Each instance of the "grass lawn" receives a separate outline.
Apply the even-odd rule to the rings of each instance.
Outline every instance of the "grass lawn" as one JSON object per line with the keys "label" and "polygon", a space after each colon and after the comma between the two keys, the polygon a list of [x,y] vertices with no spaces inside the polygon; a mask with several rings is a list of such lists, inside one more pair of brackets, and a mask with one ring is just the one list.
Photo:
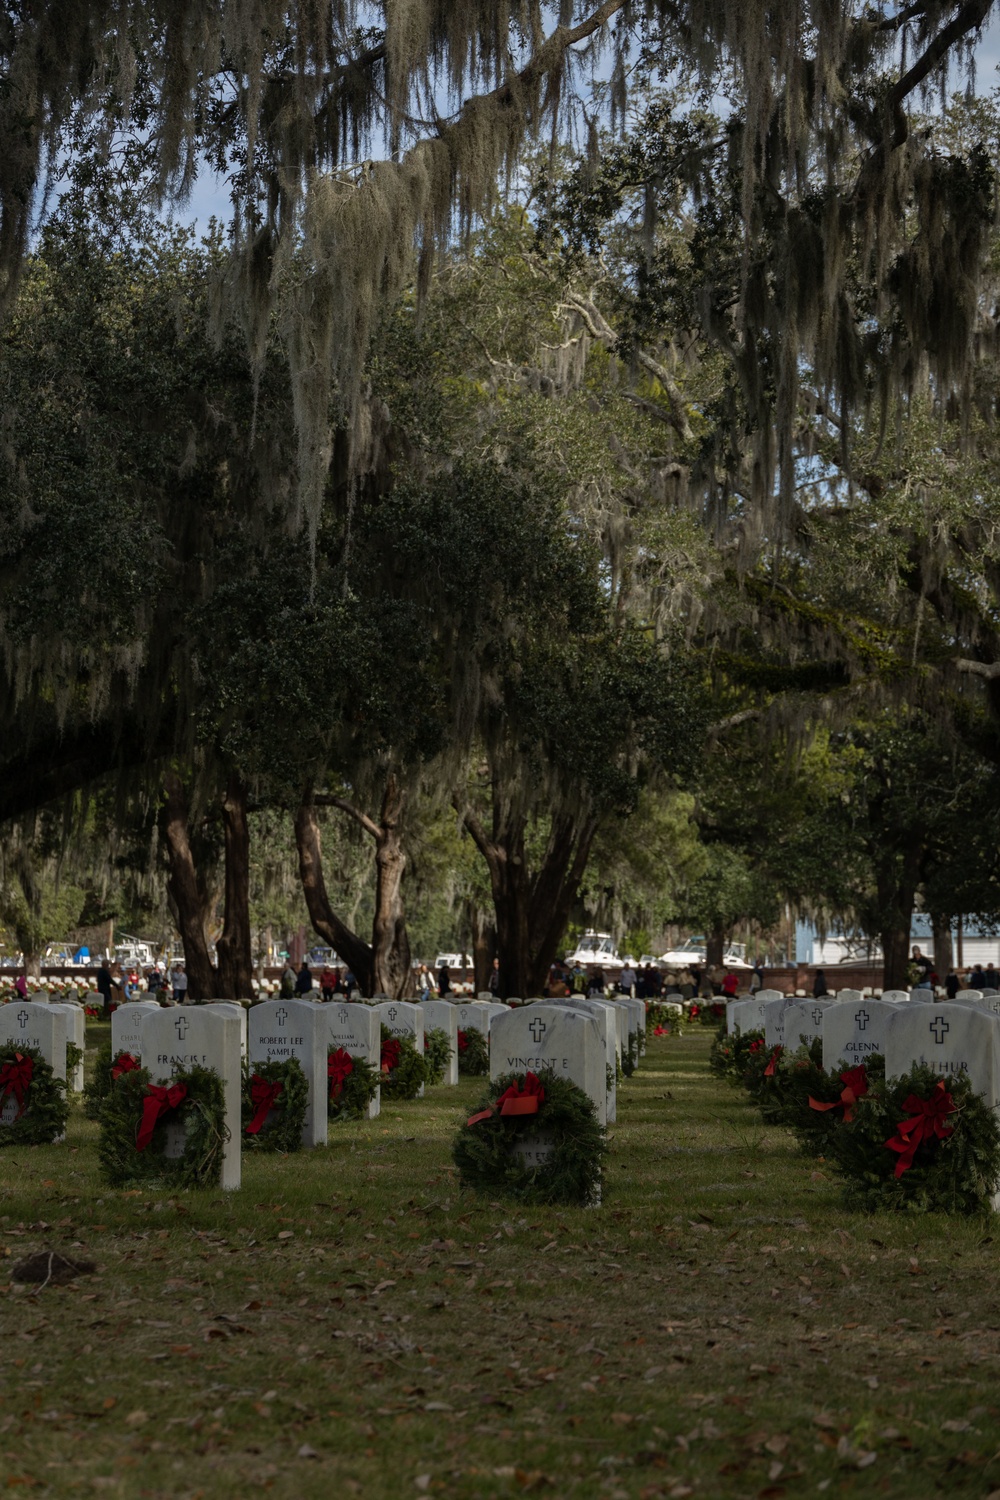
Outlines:
{"label": "grass lawn", "polygon": [[[162,1197],[104,1190],[96,1174],[96,1129],[76,1107],[64,1144],[0,1152],[0,1319],[3,1329],[0,1484],[15,1492],[166,1497],[369,1497],[566,1495],[619,1497],[976,1496],[1000,1495],[1000,1352],[999,1225],[934,1218],[866,1218],[841,1212],[836,1185],[779,1130],[765,1129],[741,1094],[708,1074],[709,1031],[652,1041],[640,1072],[621,1089],[601,1210],[531,1211],[471,1199],[458,1190],[448,1154],[456,1121],[482,1093],[479,1080],[431,1090],[424,1101],[388,1106],[379,1121],[335,1128],[329,1148],[286,1158],[244,1157],[242,1191]],[[8,1281],[12,1260],[46,1246],[98,1262],[97,1275],[34,1296]],[[90,1024],[87,1045],[96,1046],[109,1028]]]}

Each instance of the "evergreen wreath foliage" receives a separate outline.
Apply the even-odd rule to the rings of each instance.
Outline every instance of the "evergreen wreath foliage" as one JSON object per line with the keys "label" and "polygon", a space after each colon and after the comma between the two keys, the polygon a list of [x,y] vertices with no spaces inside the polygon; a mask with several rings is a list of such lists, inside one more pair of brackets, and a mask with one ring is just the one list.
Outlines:
{"label": "evergreen wreath foliage", "polygon": [[424,1034],[424,1051],[428,1066],[427,1082],[432,1085],[440,1084],[443,1080],[452,1056],[452,1048],[448,1034],[443,1028],[432,1028]]}
{"label": "evergreen wreath foliage", "polygon": [[784,1118],[786,1089],[798,1063],[803,1065],[803,1070],[814,1069],[822,1072],[822,1038],[815,1038],[807,1049],[791,1052],[782,1045],[751,1048],[745,1061],[743,1083],[759,1110],[765,1123],[775,1125],[789,1122]]}
{"label": "evergreen wreath foliage", "polygon": [[[840,1106],[850,1072],[864,1072],[867,1089],[885,1082],[885,1062],[881,1054],[869,1054],[857,1069],[840,1068],[831,1073],[825,1072],[812,1057],[794,1057],[783,1062],[782,1122],[793,1130],[803,1151],[810,1155],[827,1156],[833,1136],[844,1123],[846,1110],[843,1106],[828,1110],[815,1110],[810,1103],[810,1098],[821,1104],[828,1103]],[[857,1105],[850,1105],[852,1115]]]}
{"label": "evergreen wreath foliage", "polygon": [[709,1066],[711,1070],[735,1083],[742,1083],[750,1060],[765,1047],[763,1030],[758,1029],[728,1034],[724,1022],[719,1028],[713,1041],[709,1057]]}
{"label": "evergreen wreath foliage", "polygon": [[[49,1144],[63,1135],[69,1112],[65,1082],[55,1077],[52,1069],[39,1050],[8,1042],[0,1045],[0,1071],[22,1059],[31,1061],[31,1077],[26,1089],[19,1117],[7,1125],[0,1123],[0,1147],[23,1145]],[[4,1104],[9,1096],[5,1090],[0,1106]]]}
{"label": "evergreen wreath foliage", "polygon": [[[157,1122],[150,1145],[141,1153],[135,1147],[143,1115],[143,1102],[151,1080],[147,1067],[122,1075],[105,1097],[100,1113],[101,1131],[98,1152],[101,1170],[106,1182],[112,1187],[160,1182],[172,1188],[217,1186],[221,1178],[223,1149],[228,1138],[222,1080],[216,1070],[196,1066],[175,1072],[171,1082],[184,1084],[188,1093],[179,1108]],[[182,1157],[166,1158],[163,1154],[167,1123],[183,1123],[186,1143]]]}
{"label": "evergreen wreath foliage", "polygon": [[72,1041],[67,1040],[66,1047],[66,1061],[67,1079],[72,1076],[78,1066],[82,1063],[84,1056],[84,1050]]}
{"label": "evergreen wreath foliage", "polygon": [[[368,1108],[385,1076],[363,1056],[351,1054],[352,1070],[343,1081],[338,1095],[334,1099],[329,1088],[327,1092],[327,1106],[328,1118],[332,1120],[357,1120],[366,1116]],[[327,1056],[332,1056],[340,1048],[330,1047]]]}
{"label": "evergreen wreath foliage", "polygon": [[[599,1196],[602,1164],[607,1151],[606,1134],[598,1120],[594,1104],[582,1089],[566,1078],[545,1069],[537,1075],[546,1095],[536,1114],[504,1116],[495,1110],[488,1119],[462,1125],[453,1143],[452,1154],[463,1184],[484,1196],[503,1195],[531,1205],[563,1203],[585,1205],[595,1202]],[[546,1136],[552,1147],[549,1159],[539,1166],[527,1166],[515,1149],[519,1137]],[[473,1116],[493,1107],[498,1097],[513,1085],[524,1087],[525,1073],[504,1075],[491,1083],[489,1091],[473,1112]]]}
{"label": "evergreen wreath foliage", "polygon": [[486,1076],[489,1071],[489,1047],[486,1035],[477,1028],[471,1028],[459,1030],[458,1041],[458,1065],[460,1076]]}
{"label": "evergreen wreath foliage", "polygon": [[[244,1064],[241,1106],[241,1140],[243,1149],[287,1153],[299,1150],[302,1144],[302,1134],[308,1103],[308,1083],[298,1058]],[[247,1127],[254,1119],[258,1109],[252,1099],[252,1088],[255,1078],[271,1085],[280,1083],[281,1089],[270,1111],[271,1119],[256,1133],[248,1134]]]}
{"label": "evergreen wreath foliage", "polygon": [[672,1034],[681,1034],[681,1027],[683,1020],[683,1007],[678,996],[675,1000],[658,1000],[648,1003],[646,1016],[647,1030],[652,1027],[654,1034],[657,1028],[669,1029]]}
{"label": "evergreen wreath foliage", "polygon": [[[726,1004],[724,999],[715,998],[702,1000],[694,1003],[691,1008],[691,1013],[702,1025],[710,1027],[719,1025],[720,1019],[724,1024],[726,1017]],[[695,1005],[697,1005],[697,1010],[695,1013]]]}
{"label": "evergreen wreath foliage", "polygon": [[386,1058],[386,1042],[395,1042],[399,1044],[398,1060],[395,1067],[387,1070],[383,1067],[381,1075],[382,1096],[397,1100],[415,1099],[421,1087],[428,1081],[428,1064],[425,1056],[417,1052],[412,1035],[395,1036],[383,1023],[381,1030],[382,1054],[383,1062]]}
{"label": "evergreen wreath foliage", "polygon": [[113,1055],[111,1043],[106,1041],[98,1050],[95,1060],[93,1078],[83,1087],[84,1111],[88,1118],[99,1120],[102,1104],[113,1084],[112,1072],[120,1058],[133,1056],[122,1049]]}
{"label": "evergreen wreath foliage", "polygon": [[[989,1212],[1000,1181],[1000,1126],[994,1112],[973,1088],[966,1074],[943,1077],[924,1065],[897,1079],[876,1081],[854,1108],[854,1120],[834,1132],[825,1155],[843,1181],[844,1204],[850,1209],[870,1212],[892,1210],[972,1215]],[[944,1138],[925,1139],[917,1146],[912,1166],[895,1176],[899,1155],[885,1145],[889,1139],[898,1137],[900,1123],[909,1118],[905,1103],[911,1094],[929,1101],[941,1082],[955,1103],[946,1120],[952,1132]]]}
{"label": "evergreen wreath foliage", "polygon": [[641,1057],[644,1053],[646,1048],[646,1027],[639,1027],[636,1034],[637,1040],[637,1057]]}
{"label": "evergreen wreath foliage", "polygon": [[627,1049],[622,1052],[621,1069],[625,1078],[631,1078],[636,1069],[638,1061],[638,1038],[636,1032],[629,1031]]}

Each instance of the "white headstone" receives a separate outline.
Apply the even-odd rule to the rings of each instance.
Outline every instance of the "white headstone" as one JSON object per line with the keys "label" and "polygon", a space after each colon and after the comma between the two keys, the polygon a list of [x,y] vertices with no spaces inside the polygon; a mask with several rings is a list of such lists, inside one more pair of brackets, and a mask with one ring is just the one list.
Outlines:
{"label": "white headstone", "polygon": [[845,988],[838,991],[836,997],[839,1002],[845,1004],[859,1002],[864,999],[863,992],[859,989]]}
{"label": "white headstone", "polygon": [[890,1021],[898,1012],[901,1007],[880,999],[865,998],[851,1004],[838,1003],[825,1011],[822,1024],[824,1070],[831,1072],[841,1065],[857,1066],[873,1054],[885,1055],[885,1038]]}
{"label": "white headstone", "polygon": [[935,1000],[934,991],[928,986],[924,987],[916,987],[910,990],[909,998],[911,1003],[922,1004],[932,1004]]}
{"label": "white headstone", "polygon": [[490,1021],[490,1005],[481,1003],[471,1002],[453,1006],[456,1012],[458,1028],[464,1031],[471,1030],[478,1030],[488,1037]]}
{"label": "white headstone", "polygon": [[760,991],[750,999],[729,1001],[726,1005],[727,1031],[732,1034],[765,1029],[764,1006],[768,1004],[783,1003],[791,1003],[791,999],[775,992]]}
{"label": "white headstone", "polygon": [[301,1000],[268,1001],[254,1006],[248,1018],[248,1053],[251,1075],[254,1062],[283,1062],[296,1057],[306,1077],[309,1091],[306,1114],[302,1129],[302,1143],[306,1146],[326,1145],[328,1138],[327,1109],[327,1027],[320,1012],[311,1001]]}
{"label": "white headstone", "polygon": [[111,1018],[111,1042],[113,1058],[121,1052],[127,1052],[137,1058],[141,1057],[141,1029],[146,1016],[162,1009],[157,1002],[149,1001],[127,1003],[117,1008]]}
{"label": "white headstone", "polygon": [[[319,1014],[326,1028],[327,1038],[327,1050],[341,1048],[353,1057],[363,1057],[378,1073],[381,1059],[380,1022],[373,1008],[363,1004],[335,1001],[321,1007]],[[380,1112],[380,1085],[368,1107],[368,1118],[376,1118]]]}
{"label": "white headstone", "polygon": [[247,1057],[248,1043],[248,1008],[236,1001],[213,1001],[209,1002],[199,1002],[199,1007],[216,1011],[222,1014],[227,1014],[238,1020],[241,1030],[241,1050],[243,1057]]}
{"label": "white headstone", "polygon": [[591,1000],[579,995],[547,1000],[541,1003],[576,1009],[598,1019],[606,1051],[605,1062],[605,1072],[607,1088],[606,1111],[606,1123],[615,1123],[617,1116],[618,1025],[613,1006],[605,1002]]}
{"label": "white headstone", "polygon": [[501,1002],[491,1002],[488,1007],[491,1023],[493,1018],[498,1014],[504,1014],[509,1012],[511,1007]]}
{"label": "white headstone", "polygon": [[815,999],[799,1002],[786,1008],[783,1021],[785,1047],[790,1051],[796,1050],[801,1046],[807,1046],[816,1038],[822,1036],[824,1013],[835,1003],[825,999]]}
{"label": "white headstone", "polygon": [[443,1030],[448,1037],[451,1055],[442,1080],[445,1085],[456,1086],[459,1080],[458,1061],[458,1049],[459,1007],[447,1000],[430,1001],[423,1002],[425,1038],[428,1031],[435,1029]]}
{"label": "white headstone", "polygon": [[141,1026],[141,1062],[149,1070],[153,1083],[168,1084],[178,1070],[196,1065],[214,1069],[222,1080],[225,1103],[225,1122],[230,1136],[223,1150],[221,1185],[226,1190],[239,1188],[241,1179],[241,1087],[242,1071],[240,1027],[236,1017],[209,1006],[186,1006],[160,1010],[158,1014],[148,1014]]}
{"label": "white headstone", "polygon": [[[644,1046],[644,1036],[646,1021],[645,1001],[632,997],[621,997],[615,1002],[624,1009],[628,1018],[628,1040],[625,1047],[633,1049],[635,1067],[639,1066],[641,1050]],[[643,1040],[640,1044],[640,1036]]]}
{"label": "white headstone", "polygon": [[[423,1005],[400,1001],[390,1001],[372,1006],[373,1013],[378,1017],[380,1025],[385,1025],[392,1035],[402,1037],[409,1036],[418,1054],[423,1056],[425,1031]],[[425,1085],[421,1084],[417,1097],[423,1097]]]}
{"label": "white headstone", "polygon": [[930,1004],[917,1007],[900,1007],[892,1016],[886,1035],[886,1073],[888,1078],[900,1077],[918,1063],[927,1065],[936,1073],[946,1076],[966,1072],[974,1089],[993,1107],[1000,1102],[1000,1022],[991,1014],[966,1005]]}
{"label": "white headstone", "polygon": [[955,999],[982,999],[984,992],[978,989],[963,989],[956,993]]}
{"label": "white headstone", "polygon": [[14,1001],[0,1006],[0,1042],[36,1049],[51,1067],[55,1077],[66,1081],[66,1059],[67,1017],[58,1010],[48,1005],[36,1005],[29,1002]]}
{"label": "white headstone", "polygon": [[894,1003],[908,1003],[910,1000],[910,991],[894,990],[884,990],[880,997],[883,1002]]}
{"label": "white headstone", "polygon": [[543,1002],[496,1017],[491,1028],[491,1080],[509,1073],[539,1072],[547,1068],[577,1084],[593,1101],[601,1125],[607,1122],[606,1035],[597,1017],[570,1006],[556,1006]]}
{"label": "white headstone", "polygon": [[798,1003],[793,997],[782,997],[779,999],[766,1002],[762,1008],[765,1044],[769,1047],[785,1044],[785,1031],[784,1020],[786,1011]]}
{"label": "white headstone", "polygon": [[67,1043],[71,1042],[80,1050],[80,1057],[75,1066],[70,1070],[67,1063],[67,1082],[69,1090],[79,1093],[84,1090],[84,1065],[83,1056],[86,1046],[86,1021],[84,1009],[80,1005],[68,1002],[50,1002],[50,1009],[63,1014],[66,1019],[66,1035]]}

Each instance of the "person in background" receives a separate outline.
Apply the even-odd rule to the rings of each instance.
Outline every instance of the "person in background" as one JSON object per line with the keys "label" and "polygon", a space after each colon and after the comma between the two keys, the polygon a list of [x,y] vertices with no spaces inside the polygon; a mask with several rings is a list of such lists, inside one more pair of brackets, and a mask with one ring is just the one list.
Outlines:
{"label": "person in background", "polygon": [[487,982],[487,988],[494,997],[499,998],[500,990],[500,966],[498,957],[493,957],[490,973]]}
{"label": "person in background", "polygon": [[307,962],[304,959],[295,981],[294,993],[297,995],[306,995],[312,992],[313,984],[312,974]]}
{"label": "person in background", "polygon": [[721,987],[722,994],[728,999],[734,998],[739,988],[739,980],[737,975],[731,968],[727,968]]}
{"label": "person in background", "polygon": [[578,960],[574,965],[570,977],[571,989],[574,994],[586,995],[588,988],[588,979],[586,970]]}
{"label": "person in background", "polygon": [[588,994],[592,996],[603,996],[605,992],[605,984],[603,970],[598,966],[591,971],[588,987]]}
{"label": "person in background", "polygon": [[635,971],[630,964],[626,963],[623,967],[620,974],[618,989],[621,994],[632,996],[634,993],[636,982],[636,976]]}
{"label": "person in background", "polygon": [[1000,989],[1000,977],[991,959],[984,971],[983,976],[984,983],[982,988]]}
{"label": "person in background", "polygon": [[825,972],[822,968],[817,968],[813,986],[813,994],[814,998],[819,998],[825,996],[829,993]]}
{"label": "person in background", "polygon": [[330,965],[325,965],[320,976],[320,988],[324,1002],[332,1000],[336,988],[338,977],[337,970],[331,969]]}
{"label": "person in background", "polygon": [[[14,988],[19,997],[23,1000],[27,998],[27,983],[25,975],[18,975],[15,981]],[[110,995],[110,989],[108,994],[105,998],[105,1007]],[[110,987],[110,972],[108,972],[108,981]],[[100,992],[100,982],[98,982],[98,988]]]}
{"label": "person in background", "polygon": [[759,989],[763,987],[763,967],[762,962],[759,957],[755,962],[752,971],[750,983],[750,991],[752,995]]}
{"label": "person in background", "polygon": [[968,978],[968,987],[971,989],[982,989],[986,987],[984,972],[980,963],[976,962],[970,972]]}
{"label": "person in background", "polygon": [[343,991],[349,999],[353,992],[358,989],[358,985],[356,977],[353,972],[348,968],[345,972],[343,980]]}
{"label": "person in background", "polygon": [[175,1004],[186,1004],[189,980],[183,962],[177,962],[170,975],[173,999]]}
{"label": "person in background", "polygon": [[96,978],[97,991],[101,995],[103,1007],[106,1014],[111,1010],[113,979],[109,965],[106,958],[101,961]]}
{"label": "person in background", "polygon": [[949,1000],[954,999],[962,985],[955,968],[950,968],[945,979],[945,988],[947,996]]}
{"label": "person in background", "polygon": [[447,963],[442,963],[438,971],[437,982],[438,993],[442,997],[447,996],[451,991],[450,971]]}
{"label": "person in background", "polygon": [[289,958],[287,959],[280,980],[280,994],[282,998],[294,998],[297,976]]}
{"label": "person in background", "polygon": [[918,974],[915,987],[925,988],[931,986],[932,962],[929,958],[923,955],[920,947],[915,945],[912,950],[911,963],[916,967]]}

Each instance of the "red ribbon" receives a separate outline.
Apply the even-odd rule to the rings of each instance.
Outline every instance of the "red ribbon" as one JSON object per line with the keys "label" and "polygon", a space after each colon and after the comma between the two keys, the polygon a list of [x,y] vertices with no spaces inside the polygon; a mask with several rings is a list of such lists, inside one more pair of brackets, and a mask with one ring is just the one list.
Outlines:
{"label": "red ribbon", "polygon": [[898,1178],[912,1165],[916,1151],[922,1142],[936,1137],[942,1139],[953,1133],[953,1128],[945,1123],[946,1116],[955,1110],[954,1098],[945,1088],[944,1082],[940,1080],[928,1101],[912,1093],[905,1101],[903,1106],[909,1117],[897,1124],[897,1135],[884,1143],[887,1148],[901,1154],[893,1175]]}
{"label": "red ribbon", "polygon": [[458,1053],[464,1053],[468,1047],[468,1040],[466,1031],[462,1029],[458,1029],[457,1036]]}
{"label": "red ribbon", "polygon": [[659,1036],[669,1034],[669,1031],[667,1027],[658,1024],[654,1030],[654,1036]]}
{"label": "red ribbon", "polygon": [[16,1052],[13,1060],[5,1064],[0,1070],[0,1104],[10,1093],[14,1098],[18,1107],[16,1118],[20,1118],[25,1109],[25,1101],[33,1073],[33,1059]]}
{"label": "red ribbon", "polygon": [[148,1085],[143,1104],[143,1114],[136,1142],[136,1149],[141,1152],[149,1145],[156,1124],[162,1115],[176,1109],[183,1101],[187,1094],[187,1085],[179,1083],[168,1086]]}
{"label": "red ribbon", "polygon": [[256,1109],[256,1113],[244,1132],[248,1134],[258,1134],[262,1128],[268,1113],[276,1103],[283,1089],[281,1080],[270,1082],[255,1073],[251,1080],[251,1103]]}
{"label": "red ribbon", "polygon": [[843,1123],[850,1123],[853,1119],[853,1105],[868,1093],[868,1080],[864,1064],[839,1074],[844,1087],[838,1100],[830,1102],[820,1102],[809,1096],[808,1101],[811,1108],[820,1112],[824,1112],[840,1107],[844,1108]]}
{"label": "red ribbon", "polygon": [[780,1044],[774,1048],[769,1061],[764,1071],[764,1077],[771,1077],[775,1074],[777,1062],[783,1051],[783,1046]]}
{"label": "red ribbon", "polygon": [[764,1043],[762,1039],[758,1038],[750,1043],[749,1052],[753,1054],[759,1051],[764,1047]]}
{"label": "red ribbon", "polygon": [[401,1046],[399,1039],[391,1037],[383,1041],[381,1049],[381,1071],[386,1072],[391,1072],[399,1065]]}
{"label": "red ribbon", "polygon": [[496,1099],[495,1104],[469,1118],[466,1125],[470,1126],[491,1118],[498,1108],[501,1116],[509,1116],[536,1114],[545,1099],[545,1091],[538,1077],[533,1072],[527,1071],[522,1088],[515,1082]]}
{"label": "red ribbon", "polygon": [[141,1062],[132,1054],[124,1051],[117,1055],[112,1065],[111,1076],[112,1081],[116,1081],[119,1077],[130,1072],[140,1070]]}
{"label": "red ribbon", "polygon": [[346,1080],[353,1072],[354,1068],[353,1061],[349,1053],[343,1048],[339,1048],[328,1056],[328,1086],[330,1099],[335,1101],[339,1098]]}

